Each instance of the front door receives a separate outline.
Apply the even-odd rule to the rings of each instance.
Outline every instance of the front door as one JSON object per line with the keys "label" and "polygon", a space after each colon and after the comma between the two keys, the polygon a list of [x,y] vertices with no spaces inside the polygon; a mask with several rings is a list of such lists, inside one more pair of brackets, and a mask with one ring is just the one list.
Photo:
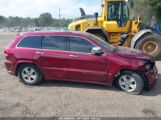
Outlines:
{"label": "front door", "polygon": [[91,54],[92,47],[96,46],[95,45],[87,40],[87,39],[82,38],[78,37],[71,37],[69,38],[70,44],[70,51],[69,72],[70,70],[69,75],[70,79],[78,81],[87,82],[97,82],[102,83],[106,81],[107,81],[108,77],[107,78],[108,68],[108,64],[107,57],[106,55],[98,56]]}

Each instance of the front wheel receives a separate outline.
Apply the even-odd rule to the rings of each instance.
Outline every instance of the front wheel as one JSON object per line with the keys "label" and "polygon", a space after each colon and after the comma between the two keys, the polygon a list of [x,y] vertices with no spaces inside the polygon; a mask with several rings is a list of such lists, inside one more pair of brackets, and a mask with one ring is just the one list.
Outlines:
{"label": "front wheel", "polygon": [[135,48],[151,55],[154,57],[155,57],[156,60],[160,60],[161,58],[161,37],[157,35],[153,34],[149,34],[151,35],[147,35],[141,38],[137,43],[135,47]]}
{"label": "front wheel", "polygon": [[138,74],[134,72],[129,71],[125,71],[118,77],[117,82],[117,84],[120,89],[130,94],[137,95],[141,94],[142,90],[143,92],[144,86],[144,81],[142,77]]}

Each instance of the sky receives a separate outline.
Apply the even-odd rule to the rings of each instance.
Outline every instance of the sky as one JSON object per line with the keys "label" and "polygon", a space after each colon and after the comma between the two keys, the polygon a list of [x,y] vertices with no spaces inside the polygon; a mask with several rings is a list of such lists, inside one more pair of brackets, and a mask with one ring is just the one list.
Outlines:
{"label": "sky", "polygon": [[84,8],[84,9],[87,15],[88,14],[92,15],[96,12],[99,12],[100,15],[101,11],[101,4],[102,0],[0,0],[0,15],[7,17],[10,16],[30,17],[34,18],[37,17],[42,13],[48,12],[51,13],[53,18],[58,18],[59,14],[59,9],[60,7],[61,17],[68,18],[72,18],[79,17],[80,15],[79,7],[80,9],[80,7]]}

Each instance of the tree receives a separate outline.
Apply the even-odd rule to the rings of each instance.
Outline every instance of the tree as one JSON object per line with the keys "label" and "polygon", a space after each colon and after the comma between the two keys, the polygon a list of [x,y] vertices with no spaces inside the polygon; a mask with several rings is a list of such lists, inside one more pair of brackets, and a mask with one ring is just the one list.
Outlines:
{"label": "tree", "polygon": [[25,18],[21,18],[21,27],[31,27],[35,26],[35,22],[34,19],[33,19],[29,17]]}
{"label": "tree", "polygon": [[151,22],[152,17],[154,14],[154,12],[147,2],[146,1],[148,0],[133,0],[134,4],[134,5],[133,9],[129,10],[131,11],[131,17],[133,17],[133,16],[137,19],[138,16],[141,15],[143,22],[143,23],[148,24],[152,23]]}
{"label": "tree", "polygon": [[45,13],[41,14],[38,20],[38,22],[41,27],[48,26],[52,25],[53,21],[52,15],[49,13]]}
{"label": "tree", "polygon": [[148,23],[146,24],[150,24],[150,22],[153,16],[156,16],[160,22],[161,24],[161,13],[160,15],[161,11],[161,0],[130,0],[130,2],[133,1],[134,5],[134,9],[130,10],[132,11],[132,14],[130,15],[134,16],[138,16],[138,14],[142,15],[143,17],[143,22]]}
{"label": "tree", "polygon": [[6,23],[6,27],[15,27],[22,26],[20,25],[22,21],[21,22],[22,19],[21,18],[16,16],[17,17],[13,17],[11,16],[7,19]]}
{"label": "tree", "polygon": [[21,28],[26,27],[43,27],[48,26],[55,27],[59,27],[59,23],[61,23],[61,27],[65,28],[66,27],[72,22],[72,19],[65,19],[67,18],[59,19],[61,20],[55,18],[53,19],[50,13],[43,13],[45,14],[41,14],[39,18],[31,18],[29,17],[25,18],[19,17],[15,17],[11,16],[7,18],[3,16],[0,16],[0,27],[23,27]]}
{"label": "tree", "polygon": [[35,18],[34,21],[36,27],[40,27],[39,20],[38,18]]}
{"label": "tree", "polygon": [[6,18],[2,16],[0,16],[0,26],[3,26],[5,24],[6,20]]}
{"label": "tree", "polygon": [[147,0],[147,2],[151,7],[153,11],[154,9],[154,12],[156,16],[160,21],[161,19],[161,0]]}

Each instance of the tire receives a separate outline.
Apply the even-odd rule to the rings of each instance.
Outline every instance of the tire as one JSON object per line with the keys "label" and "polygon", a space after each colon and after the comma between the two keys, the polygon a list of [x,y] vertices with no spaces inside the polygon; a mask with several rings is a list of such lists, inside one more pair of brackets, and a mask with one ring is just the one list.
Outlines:
{"label": "tire", "polygon": [[18,76],[20,80],[21,81],[26,85],[38,85],[42,82],[43,78],[43,76],[41,72],[35,65],[29,64],[25,64],[21,65],[18,71]]}
{"label": "tire", "polygon": [[129,71],[126,71],[122,72],[120,76],[117,78],[117,87],[126,92],[127,93],[134,95],[138,95],[141,94],[144,88],[145,82],[143,78],[138,74],[134,72]]}
{"label": "tire", "polygon": [[153,58],[154,56],[156,60],[161,60],[161,37],[159,35],[153,34],[147,34],[145,35],[139,39],[139,40],[136,44],[135,49],[137,49],[147,53],[153,56]]}

